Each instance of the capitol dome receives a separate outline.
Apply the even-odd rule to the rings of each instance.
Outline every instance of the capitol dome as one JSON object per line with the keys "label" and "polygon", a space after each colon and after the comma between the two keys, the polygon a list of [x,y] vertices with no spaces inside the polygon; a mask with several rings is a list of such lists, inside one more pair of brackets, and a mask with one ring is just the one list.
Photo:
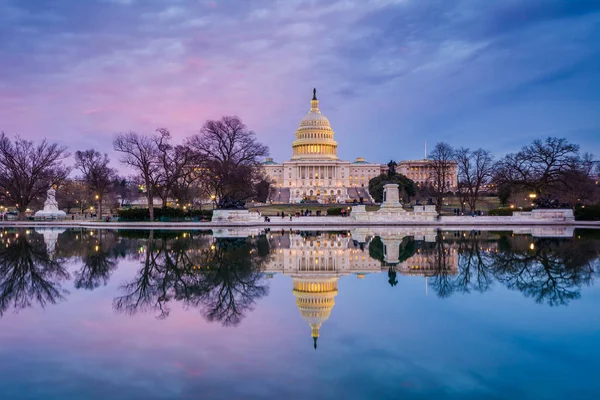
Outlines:
{"label": "capitol dome", "polygon": [[328,119],[320,112],[316,95],[316,89],[314,89],[309,112],[302,119],[296,133],[296,140],[292,143],[293,151],[292,160],[312,160],[316,159],[337,160],[337,143],[334,139],[334,132],[331,127]]}

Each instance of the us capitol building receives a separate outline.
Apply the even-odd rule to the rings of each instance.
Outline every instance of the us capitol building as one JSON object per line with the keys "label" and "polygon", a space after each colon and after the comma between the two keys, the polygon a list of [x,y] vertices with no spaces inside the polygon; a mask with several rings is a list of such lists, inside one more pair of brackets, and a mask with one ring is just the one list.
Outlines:
{"label": "us capitol building", "polygon": [[[334,138],[334,132],[327,117],[321,113],[315,89],[313,89],[313,95],[308,113],[301,120],[295,135],[296,139],[292,144],[292,159],[278,164],[268,157],[264,164],[265,173],[271,182],[269,201],[276,203],[298,203],[303,200],[316,201],[320,203],[342,203],[362,198],[366,201],[372,200],[368,192],[369,180],[387,171],[387,165],[367,162],[362,158],[358,158],[353,162],[340,160],[337,154],[337,143]],[[419,186],[428,182],[431,171],[426,165],[429,161],[425,160],[403,161],[399,163],[400,168],[399,172],[414,180]],[[456,166],[453,166],[449,174],[453,186],[456,187]]]}
{"label": "us capitol building", "polygon": [[280,203],[297,203],[303,200],[310,200],[322,203],[342,203],[346,201],[363,197],[365,201],[369,201],[368,186],[369,180],[380,175],[382,171],[382,165],[377,163],[370,163],[359,157],[353,162],[339,160],[337,153],[338,144],[334,139],[334,132],[327,117],[320,112],[318,99],[314,88],[309,112],[302,119],[296,133],[296,139],[292,144],[292,159],[279,164],[269,157],[263,165],[268,179],[273,183],[269,201]]}

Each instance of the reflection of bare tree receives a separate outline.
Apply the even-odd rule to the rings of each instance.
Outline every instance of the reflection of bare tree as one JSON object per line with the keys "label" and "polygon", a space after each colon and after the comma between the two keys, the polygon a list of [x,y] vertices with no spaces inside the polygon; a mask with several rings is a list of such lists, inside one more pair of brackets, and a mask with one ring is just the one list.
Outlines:
{"label": "reflection of bare tree", "polygon": [[584,240],[533,239],[522,236],[511,238],[505,238],[500,251],[493,256],[493,268],[495,277],[509,288],[519,290],[539,303],[544,302],[551,306],[568,304],[570,300],[579,298],[581,287],[592,283],[594,272],[593,260],[598,256],[596,246],[592,241]]}
{"label": "reflection of bare tree", "polygon": [[460,235],[457,245],[457,250],[459,254],[458,263],[458,275],[453,284],[458,292],[469,293],[473,290],[482,293],[490,289],[493,282],[493,276],[490,267],[491,262],[488,247],[490,244],[480,237],[480,232],[472,231],[468,233],[465,232]]}
{"label": "reflection of bare tree", "polygon": [[455,289],[453,280],[452,271],[451,256],[450,252],[452,251],[451,242],[444,239],[442,231],[437,231],[436,240],[432,247],[430,244],[424,245],[423,250],[425,254],[429,256],[429,268],[432,272],[432,276],[430,281],[430,285],[440,298],[446,298],[452,295]]}
{"label": "reflection of bare tree", "polygon": [[70,229],[59,236],[57,254],[61,257],[82,262],[80,269],[74,272],[74,284],[77,289],[83,289],[92,290],[102,285],[106,285],[111,275],[117,267],[119,257],[124,257],[127,253],[132,251],[133,241],[127,240],[119,240],[119,232],[111,230],[104,230]]}
{"label": "reflection of bare tree", "polygon": [[17,233],[3,234],[2,246],[0,246],[0,317],[12,306],[16,310],[30,307],[33,303],[37,303],[44,307],[49,303],[53,304],[62,299],[67,292],[60,285],[61,281],[69,279],[69,275],[57,259],[53,260],[49,256],[42,235],[34,232],[27,234],[25,230],[17,230]]}
{"label": "reflection of bare tree", "polygon": [[159,318],[166,318],[169,313],[168,302],[174,299],[182,302],[186,305],[200,308],[208,321],[219,321],[226,325],[235,325],[240,322],[247,310],[251,309],[257,299],[267,294],[267,287],[263,285],[261,268],[266,259],[266,254],[262,254],[260,239],[218,239],[211,246],[206,237],[196,238],[168,238],[154,239],[152,232],[142,257],[143,264],[136,279],[123,285],[122,289],[126,294],[114,300],[114,307],[119,311],[131,314],[139,312],[159,312]]}
{"label": "reflection of bare tree", "polygon": [[155,241],[154,236],[154,231],[150,230],[145,250],[142,257],[142,267],[138,273],[138,278],[130,282],[125,284],[121,288],[127,295],[116,298],[113,303],[116,310],[132,315],[138,312],[143,312],[159,310],[159,318],[164,318],[168,316],[169,310],[165,305],[168,299],[166,291],[165,276],[161,271],[162,267],[160,260],[165,250],[164,243],[167,240]]}
{"label": "reflection of bare tree", "polygon": [[[494,280],[501,282],[508,288],[519,290],[539,303],[545,302],[550,305],[566,305],[570,300],[579,298],[581,287],[592,282],[595,270],[594,265],[598,257],[598,242],[587,239],[582,240],[566,239],[536,239],[523,235],[502,236],[498,242],[482,239],[479,233],[455,233],[452,240],[444,240],[443,234],[439,231],[434,248],[423,248],[430,259],[433,275],[430,285],[440,297],[447,297],[456,292],[468,293],[472,290],[483,292],[489,290]],[[457,275],[453,276],[450,272],[448,262],[452,249],[456,248],[459,254]],[[448,236],[453,235],[447,231]]]}
{"label": "reflection of bare tree", "polygon": [[209,321],[220,321],[226,326],[238,324],[244,316],[245,311],[252,309],[254,302],[268,293],[268,288],[263,285],[263,277],[261,270],[266,258],[258,252],[252,242],[246,239],[217,239],[214,249],[203,254],[202,261],[202,273],[194,276],[193,284],[185,288],[186,290],[178,293],[178,297],[187,304],[196,307],[200,307]]}

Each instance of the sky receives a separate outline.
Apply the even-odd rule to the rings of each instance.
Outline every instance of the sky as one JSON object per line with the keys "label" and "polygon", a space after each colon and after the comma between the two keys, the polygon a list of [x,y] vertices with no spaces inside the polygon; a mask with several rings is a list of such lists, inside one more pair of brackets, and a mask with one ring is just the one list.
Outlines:
{"label": "sky", "polygon": [[0,0],[0,131],[33,140],[45,138],[68,146],[71,151],[93,148],[109,153],[115,165],[118,156],[112,149],[112,140],[118,132],[152,133],[158,126],[170,129],[177,143],[197,132],[206,120],[237,114],[269,149],[276,162],[291,158],[291,146],[300,118],[309,111],[312,88],[316,86],[321,110],[330,120],[339,144],[338,156],[349,161],[361,156],[372,162],[423,158],[425,140],[430,148],[440,140],[457,147],[488,148],[498,157],[517,150],[534,139],[549,136],[565,137],[600,157],[600,1],[594,0],[329,0]]}

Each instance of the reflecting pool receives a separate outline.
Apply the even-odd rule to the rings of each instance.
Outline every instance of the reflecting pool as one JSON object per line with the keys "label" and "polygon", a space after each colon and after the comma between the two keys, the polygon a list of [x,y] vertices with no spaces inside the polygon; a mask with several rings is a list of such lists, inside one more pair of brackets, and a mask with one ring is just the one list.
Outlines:
{"label": "reflecting pool", "polygon": [[56,229],[58,228],[4,228],[0,233],[0,399],[541,399],[600,399],[600,284],[600,230],[572,230],[560,228],[524,228],[517,231],[440,231],[428,228],[359,228],[342,231],[275,231],[253,230],[179,231]]}

